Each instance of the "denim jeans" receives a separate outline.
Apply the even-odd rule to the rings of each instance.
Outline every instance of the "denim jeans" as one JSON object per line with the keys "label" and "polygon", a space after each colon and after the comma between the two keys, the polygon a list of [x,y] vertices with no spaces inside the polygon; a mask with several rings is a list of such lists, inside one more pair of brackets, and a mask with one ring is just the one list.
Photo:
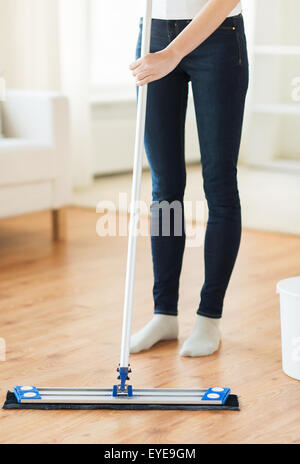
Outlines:
{"label": "denim jeans", "polygon": [[[241,234],[241,210],[237,180],[237,165],[243,120],[245,99],[248,87],[248,65],[247,48],[242,15],[227,18],[208,39],[182,60],[175,70],[165,77],[150,84],[148,90],[145,142],[146,151],[152,175],[153,191],[153,203],[151,209],[151,231],[159,229],[159,234],[151,232],[151,236],[154,276],[154,310],[156,314],[177,315],[178,308],[179,284],[186,238],[184,228],[180,234],[175,233],[175,227],[171,225],[168,235],[163,233],[159,224],[162,220],[164,208],[174,202],[182,204],[180,221],[184,224],[184,210],[183,203],[186,184],[185,149],[185,126],[189,81],[192,87],[200,146],[204,189],[209,211],[204,247],[205,279],[197,314],[217,319],[222,317],[223,302],[239,249]],[[189,24],[190,20],[168,20],[152,19],[151,52],[157,52],[165,48]],[[141,52],[142,18],[136,55],[139,59]]]}

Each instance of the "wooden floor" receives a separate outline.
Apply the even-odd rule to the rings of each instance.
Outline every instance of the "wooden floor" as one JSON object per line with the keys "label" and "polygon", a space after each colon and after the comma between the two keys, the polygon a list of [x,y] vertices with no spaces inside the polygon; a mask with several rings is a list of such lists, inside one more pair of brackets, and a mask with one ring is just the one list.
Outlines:
{"label": "wooden floor", "polygon": [[[300,383],[282,374],[281,365],[279,302],[276,292],[276,282],[282,278],[300,274],[300,237],[244,231],[241,251],[225,304],[225,316],[222,324],[223,340],[220,352],[207,358],[199,359],[180,358],[177,351],[192,328],[203,276],[202,263],[202,249],[186,249],[181,286],[180,315],[180,341],[160,344],[148,352],[132,357],[132,384],[137,387],[188,387],[229,386],[240,396],[241,412],[129,411],[0,411],[0,443],[150,443],[154,444],[167,443],[300,443]],[[97,214],[87,210],[72,209],[68,211],[69,237],[67,243],[52,243],[50,237],[50,214],[44,213],[0,221],[0,337],[5,339],[7,347],[7,361],[0,363],[0,400],[4,401],[6,390],[16,385],[33,384],[40,386],[89,386],[110,387],[115,381],[115,369],[119,360],[119,354],[126,245],[126,238],[98,238],[95,232]],[[141,238],[139,242],[134,319],[134,330],[138,329],[149,319],[152,309],[151,293],[152,273],[148,238]]]}

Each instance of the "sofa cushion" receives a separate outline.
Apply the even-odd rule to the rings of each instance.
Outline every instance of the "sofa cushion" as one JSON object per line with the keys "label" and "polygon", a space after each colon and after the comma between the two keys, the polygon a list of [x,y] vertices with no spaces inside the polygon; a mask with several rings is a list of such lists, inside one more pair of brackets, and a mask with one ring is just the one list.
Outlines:
{"label": "sofa cushion", "polygon": [[55,157],[53,148],[31,140],[12,138],[2,138],[0,141],[0,185],[18,184],[25,183],[30,183],[40,181],[55,179],[55,170],[54,161]]}

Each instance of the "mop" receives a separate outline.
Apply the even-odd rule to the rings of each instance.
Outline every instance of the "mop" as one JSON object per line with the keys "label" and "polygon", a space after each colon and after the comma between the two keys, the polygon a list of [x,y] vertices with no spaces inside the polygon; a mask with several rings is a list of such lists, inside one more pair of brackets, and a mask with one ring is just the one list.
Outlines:
{"label": "mop", "polygon": [[[39,388],[32,386],[16,386],[13,392],[8,392],[3,409],[43,409],[47,410],[68,409],[119,409],[130,410],[143,409],[147,410],[156,409],[207,410],[240,410],[237,395],[232,395],[229,388],[216,387],[201,389],[134,389],[128,382],[131,371],[129,361],[132,314],[136,256],[137,234],[139,219],[139,211],[138,204],[140,197],[144,148],[144,143],[147,97],[148,86],[142,86],[139,91],[135,148],[129,230],[129,237],[126,276],[122,336],[120,363],[118,368],[119,378],[119,383],[111,388]],[[142,56],[148,54],[150,50],[152,15],[152,0],[146,0],[143,28]]]}

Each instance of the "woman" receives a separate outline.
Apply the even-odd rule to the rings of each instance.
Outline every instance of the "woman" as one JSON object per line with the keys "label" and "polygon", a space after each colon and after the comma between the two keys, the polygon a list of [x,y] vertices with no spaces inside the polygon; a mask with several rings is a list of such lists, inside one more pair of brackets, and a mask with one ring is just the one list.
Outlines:
{"label": "woman", "polygon": [[186,180],[184,153],[184,133],[189,81],[192,85],[202,160],[204,188],[209,210],[205,242],[205,281],[203,286],[194,330],[181,349],[180,355],[193,357],[209,355],[218,350],[221,337],[219,325],[222,314],[224,297],[238,253],[241,235],[241,211],[237,180],[237,168],[245,101],[248,85],[248,64],[246,40],[240,1],[233,0],[153,0],[151,53],[141,59],[141,33],[137,48],[137,60],[130,66],[138,87],[149,83],[145,143],[153,181],[153,203],[151,209],[151,235],[154,277],[154,318],[131,339],[131,352],[136,353],[149,348],[159,341],[176,339],[178,335],[177,311],[179,282],[185,243],[185,233],[177,234],[173,225],[168,235],[163,234],[161,224],[156,234],[152,232],[163,221],[164,213],[170,213],[170,205],[179,204],[181,208],[174,208],[174,216],[180,214],[180,221],[184,224],[183,202]]}

